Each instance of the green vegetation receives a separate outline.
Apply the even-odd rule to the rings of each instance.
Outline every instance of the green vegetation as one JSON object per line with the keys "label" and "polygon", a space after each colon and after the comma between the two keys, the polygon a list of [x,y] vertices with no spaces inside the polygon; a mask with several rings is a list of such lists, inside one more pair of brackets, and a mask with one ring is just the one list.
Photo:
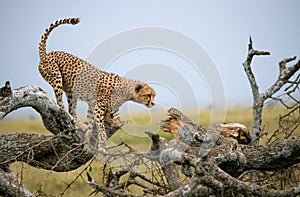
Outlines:
{"label": "green vegetation", "polygon": [[[77,176],[80,173],[89,165],[87,164],[74,171],[65,173],[57,173],[31,167],[23,163],[14,163],[11,167],[13,170],[24,183],[29,190],[34,193],[41,190],[48,194],[51,194],[56,196],[65,190],[68,186]],[[151,141],[144,133],[143,135],[144,130],[139,131],[141,134],[127,132],[132,129],[136,129],[136,125],[144,125],[147,130],[154,131],[158,131],[158,121],[157,118],[149,118],[149,115],[144,117],[141,113],[130,118],[134,120],[134,123],[129,121],[126,124],[126,129],[118,131],[110,140],[109,145],[114,145],[124,141],[135,148],[139,152],[148,151]],[[44,127],[41,119],[27,120],[5,120],[0,122],[0,134],[8,132],[25,132],[41,134],[50,134]],[[264,131],[268,131],[271,133],[278,128],[278,115],[286,113],[284,109],[277,107],[265,108],[263,118],[263,126]],[[249,109],[231,109],[226,112],[225,122],[239,122],[246,125],[249,128],[251,128],[252,120],[252,111],[250,107]],[[64,194],[64,196],[86,196],[93,191],[85,182],[87,180],[85,171]],[[101,182],[102,169],[103,165],[100,161],[94,161],[92,165],[93,169],[91,173],[93,177],[97,178],[97,181]],[[211,111],[207,110],[208,111],[201,111],[201,119],[199,123],[207,127],[210,123]],[[171,135],[159,130],[159,134],[171,140]],[[189,113],[192,119],[199,115],[195,113]],[[300,135],[300,129],[299,127],[294,135]],[[166,115],[160,115],[159,118],[163,119]],[[152,121],[157,121],[155,124],[148,124]],[[150,128],[146,127],[149,125]]]}

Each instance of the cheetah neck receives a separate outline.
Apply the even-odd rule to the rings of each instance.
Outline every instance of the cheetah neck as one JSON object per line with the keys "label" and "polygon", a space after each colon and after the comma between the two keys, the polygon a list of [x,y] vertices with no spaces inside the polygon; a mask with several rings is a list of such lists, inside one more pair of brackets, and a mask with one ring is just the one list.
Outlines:
{"label": "cheetah neck", "polygon": [[113,113],[114,112],[118,111],[119,107],[121,107],[121,105],[127,101],[133,100],[132,99],[133,95],[132,94],[134,91],[135,87],[139,82],[140,81],[132,80],[128,79],[124,77],[120,77],[114,88],[112,92],[112,97],[111,104]]}

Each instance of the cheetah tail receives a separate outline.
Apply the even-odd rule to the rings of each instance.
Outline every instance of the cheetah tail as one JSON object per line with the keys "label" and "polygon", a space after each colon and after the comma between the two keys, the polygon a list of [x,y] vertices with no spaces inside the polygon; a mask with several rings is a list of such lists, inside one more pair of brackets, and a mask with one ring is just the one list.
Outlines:
{"label": "cheetah tail", "polygon": [[74,25],[80,22],[80,18],[69,18],[65,19],[61,19],[56,21],[49,26],[45,31],[42,37],[41,38],[39,45],[39,53],[41,61],[45,59],[46,55],[46,41],[49,35],[53,29],[62,24],[70,24]]}

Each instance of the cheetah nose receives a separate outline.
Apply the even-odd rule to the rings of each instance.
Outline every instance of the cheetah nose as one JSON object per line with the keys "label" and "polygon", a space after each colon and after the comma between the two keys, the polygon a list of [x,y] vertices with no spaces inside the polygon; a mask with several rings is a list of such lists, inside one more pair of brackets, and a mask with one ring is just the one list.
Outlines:
{"label": "cheetah nose", "polygon": [[155,103],[151,103],[153,107],[155,104]]}

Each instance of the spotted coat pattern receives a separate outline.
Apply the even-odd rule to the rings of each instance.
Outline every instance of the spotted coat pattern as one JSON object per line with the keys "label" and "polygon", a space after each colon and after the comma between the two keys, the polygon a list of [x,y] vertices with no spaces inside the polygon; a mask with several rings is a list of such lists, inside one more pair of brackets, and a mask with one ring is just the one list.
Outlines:
{"label": "spotted coat pattern", "polygon": [[98,132],[98,149],[103,149],[106,143],[106,134],[104,124],[104,119],[110,122],[112,126],[116,126],[116,123],[113,118],[114,113],[118,111],[119,107],[125,102],[130,100],[136,102],[146,105],[148,107],[152,107],[154,104],[155,91],[148,85],[142,82],[121,77],[115,74],[99,70],[87,62],[75,56],[65,52],[57,51],[46,53],[46,41],[51,31],[56,27],[62,24],[76,24],[80,22],[79,18],[71,18],[58,20],[51,24],[45,31],[41,39],[39,48],[40,52],[40,56],[39,71],[44,79],[53,87],[58,105],[63,109],[62,95],[64,90],[68,103],[68,110],[75,122],[78,121],[76,113],[76,107],[78,99],[85,101],[88,105],[88,110],[87,117],[88,121],[85,135],[85,139],[89,139],[91,135],[93,124],[96,123]]}

